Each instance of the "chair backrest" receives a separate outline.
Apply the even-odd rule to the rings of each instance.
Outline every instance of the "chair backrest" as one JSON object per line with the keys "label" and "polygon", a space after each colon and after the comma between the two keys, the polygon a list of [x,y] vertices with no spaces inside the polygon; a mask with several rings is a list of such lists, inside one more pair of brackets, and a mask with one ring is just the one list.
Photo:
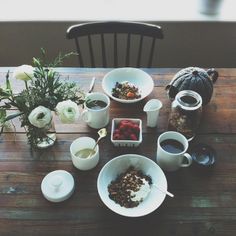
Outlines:
{"label": "chair backrest", "polygon": [[[152,65],[156,41],[156,39],[163,39],[163,33],[161,27],[156,25],[136,22],[92,22],[90,23],[83,23],[69,27],[67,31],[67,38],[75,40],[76,47],[78,55],[79,65],[82,67],[105,67],[103,68],[111,67],[130,66],[131,53],[135,51],[135,56],[132,53],[132,58],[135,57],[135,67],[151,67]],[[144,55],[146,55],[145,65],[141,64],[141,60]],[[125,49],[123,53],[124,58],[119,61],[119,54]],[[100,55],[100,64],[97,63],[96,59],[97,59],[96,55]],[[84,57],[89,58],[86,63]],[[107,55],[112,53],[112,58]],[[146,41],[147,47],[145,44]]]}

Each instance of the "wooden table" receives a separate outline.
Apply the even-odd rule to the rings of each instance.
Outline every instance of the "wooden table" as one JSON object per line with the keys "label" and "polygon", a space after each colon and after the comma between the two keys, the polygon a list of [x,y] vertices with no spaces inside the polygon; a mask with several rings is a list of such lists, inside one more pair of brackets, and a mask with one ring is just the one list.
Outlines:
{"label": "wooden table", "polygon": [[[103,204],[98,195],[96,185],[97,176],[103,165],[116,156],[127,153],[135,153],[144,155],[155,161],[156,141],[160,133],[166,131],[168,115],[170,110],[170,102],[164,89],[165,86],[179,69],[151,69],[147,70],[151,75],[155,82],[154,92],[143,102],[131,105],[120,104],[112,101],[110,114],[111,118],[118,117],[135,117],[143,120],[143,141],[139,148],[117,148],[112,145],[109,136],[100,143],[100,161],[95,169],[88,171],[80,171],[73,167],[70,156],[69,148],[72,141],[81,136],[97,137],[96,131],[88,127],[80,119],[77,124],[69,125],[62,125],[55,117],[55,122],[57,134],[57,142],[52,148],[36,152],[30,150],[24,130],[20,128],[19,122],[15,121],[17,131],[15,139],[13,133],[4,133],[0,138],[0,235],[87,235],[179,235],[225,235],[236,235],[236,98],[236,69],[218,69],[220,76],[214,87],[214,92],[212,100],[204,109],[202,122],[197,136],[191,144],[191,146],[201,142],[211,145],[215,149],[217,154],[215,166],[211,169],[200,169],[193,165],[188,168],[183,168],[175,172],[166,173],[170,192],[176,194],[174,198],[167,197],[161,207],[149,215],[138,218],[128,218],[117,215],[110,210]],[[76,183],[75,191],[71,198],[61,203],[56,204],[48,201],[43,197],[40,188],[41,181],[46,174],[57,169],[64,169],[72,174]],[[63,78],[67,77],[78,82],[86,92],[93,75],[97,78],[94,91],[101,91],[101,81],[104,75],[109,69],[72,69],[59,68]],[[158,98],[163,102],[164,106],[160,113],[158,129],[146,128],[146,116],[142,109],[146,101],[152,98]],[[0,68],[0,81],[3,81],[8,68]],[[18,88],[22,86],[22,82],[18,81],[13,85]],[[111,121],[108,128],[110,135]]]}

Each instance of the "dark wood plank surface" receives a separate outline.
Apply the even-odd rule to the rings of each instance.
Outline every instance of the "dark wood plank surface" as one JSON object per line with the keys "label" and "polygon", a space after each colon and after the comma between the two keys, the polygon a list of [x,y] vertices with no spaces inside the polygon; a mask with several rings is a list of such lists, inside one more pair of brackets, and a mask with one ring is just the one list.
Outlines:
{"label": "dark wood plank surface", "polygon": [[[55,123],[57,134],[57,143],[51,148],[36,152],[31,150],[27,142],[25,131],[21,128],[18,120],[13,121],[17,131],[15,136],[12,130],[7,130],[0,138],[0,235],[116,235],[184,235],[188,236],[209,235],[236,235],[236,121],[236,69],[218,69],[220,76],[214,87],[214,93],[210,104],[204,107],[203,119],[197,135],[191,145],[201,142],[207,143],[215,149],[217,154],[215,166],[210,169],[200,169],[193,165],[188,168],[183,168],[175,172],[166,172],[169,190],[175,194],[175,198],[166,198],[164,202],[159,209],[147,216],[138,218],[128,218],[117,215],[108,209],[101,201],[97,193],[96,184],[98,173],[106,162],[119,155],[127,153],[137,153],[155,160],[156,146],[156,141],[160,133],[164,132],[167,127],[167,120],[170,109],[170,104],[164,88],[179,69],[171,68],[167,69],[150,69],[146,70],[153,78],[155,82],[155,87],[151,95],[145,100],[139,103],[131,105],[120,104],[112,101],[110,113],[111,117],[134,117],[143,119],[143,143],[137,148],[115,148],[112,144],[109,136],[100,142],[100,162],[92,171],[80,171],[73,167],[70,156],[69,149],[71,142],[78,137],[85,136],[97,137],[96,130],[89,128],[81,119],[75,124],[63,126],[55,116]],[[71,198],[61,203],[56,204],[48,201],[41,194],[40,185],[43,178],[47,173],[57,169],[63,169],[69,171],[74,177],[76,184],[75,191]],[[111,69],[99,69],[59,68],[61,77],[76,81],[86,91],[93,76],[97,78],[94,91],[102,91],[101,84],[103,76]],[[142,110],[146,101],[152,98],[158,98],[163,102],[164,106],[160,113],[158,128],[152,129],[146,127],[146,115]],[[0,82],[3,83],[7,68],[0,68]],[[20,81],[14,81],[14,87],[19,90],[22,86]],[[110,135],[110,123],[107,129]]]}

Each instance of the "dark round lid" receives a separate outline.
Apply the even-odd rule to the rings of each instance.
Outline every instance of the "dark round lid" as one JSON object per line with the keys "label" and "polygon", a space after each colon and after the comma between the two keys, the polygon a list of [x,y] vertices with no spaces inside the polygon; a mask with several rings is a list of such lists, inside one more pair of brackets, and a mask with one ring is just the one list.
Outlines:
{"label": "dark round lid", "polygon": [[202,143],[199,143],[191,149],[191,155],[195,163],[196,163],[202,166],[210,166],[214,164],[215,162],[215,158],[216,154],[214,149],[210,146]]}

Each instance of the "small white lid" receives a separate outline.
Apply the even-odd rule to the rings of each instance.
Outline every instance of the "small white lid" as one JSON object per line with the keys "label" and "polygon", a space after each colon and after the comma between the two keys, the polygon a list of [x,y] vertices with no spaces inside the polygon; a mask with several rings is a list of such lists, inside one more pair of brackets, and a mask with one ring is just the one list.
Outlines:
{"label": "small white lid", "polygon": [[74,191],[74,180],[72,175],[68,172],[64,170],[57,170],[52,172],[51,172],[44,177],[41,184],[41,190],[43,194],[46,199],[52,202],[59,202],[63,201],[67,199],[71,196]]}

